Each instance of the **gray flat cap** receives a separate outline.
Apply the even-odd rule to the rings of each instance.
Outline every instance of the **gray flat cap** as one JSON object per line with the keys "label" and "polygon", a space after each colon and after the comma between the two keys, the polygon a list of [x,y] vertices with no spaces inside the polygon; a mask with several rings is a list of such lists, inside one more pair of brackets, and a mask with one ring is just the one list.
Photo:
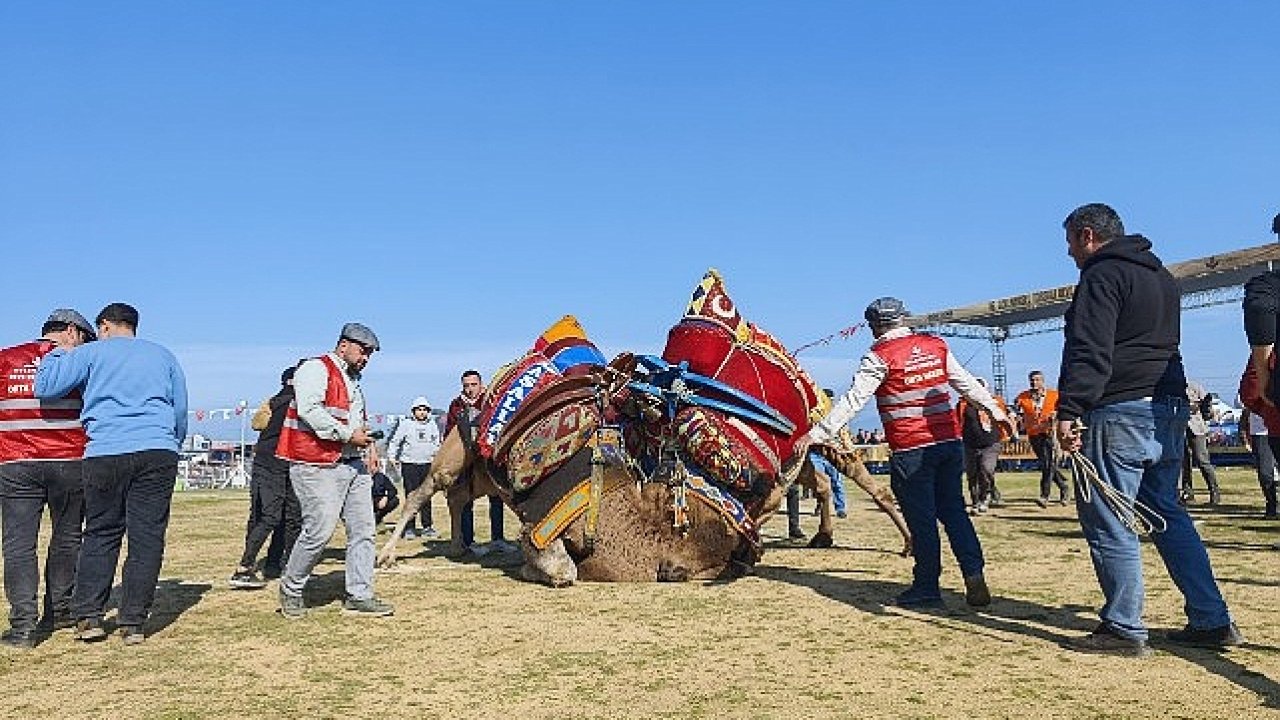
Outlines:
{"label": "gray flat cap", "polygon": [[379,340],[372,330],[363,324],[351,322],[344,325],[340,334],[340,338],[349,340],[360,344],[375,351],[380,350]]}
{"label": "gray flat cap", "polygon": [[64,323],[75,326],[86,332],[91,339],[96,340],[97,338],[95,328],[90,324],[88,320],[74,309],[60,308],[53,311],[45,322],[57,322]]}

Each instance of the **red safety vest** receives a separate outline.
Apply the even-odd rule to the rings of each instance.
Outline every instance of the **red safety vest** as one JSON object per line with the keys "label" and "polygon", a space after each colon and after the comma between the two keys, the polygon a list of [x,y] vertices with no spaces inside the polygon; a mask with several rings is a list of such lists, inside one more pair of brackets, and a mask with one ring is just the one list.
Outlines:
{"label": "red safety vest", "polygon": [[82,458],[87,440],[80,418],[82,403],[78,390],[62,399],[38,399],[34,397],[35,378],[39,360],[56,347],[52,342],[40,340],[0,350],[0,463],[33,460],[77,460]]}
{"label": "red safety vest", "polygon": [[[333,464],[340,460],[343,441],[321,439],[298,415],[296,396],[288,405],[275,454],[282,459],[294,462],[316,464]],[[351,404],[342,371],[330,357],[326,355],[319,357],[328,371],[328,381],[323,402],[325,410],[341,423],[348,424]]]}
{"label": "red safety vest", "polygon": [[902,451],[961,438],[961,429],[952,408],[946,363],[948,348],[942,339],[926,334],[911,334],[878,342],[871,348],[888,365],[888,374],[875,393],[881,421],[886,433],[886,439],[892,450]]}

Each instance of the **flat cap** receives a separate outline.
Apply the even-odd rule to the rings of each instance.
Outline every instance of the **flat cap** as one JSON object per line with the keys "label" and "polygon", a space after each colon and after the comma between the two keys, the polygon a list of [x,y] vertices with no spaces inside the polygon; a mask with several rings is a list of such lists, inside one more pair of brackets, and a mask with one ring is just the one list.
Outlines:
{"label": "flat cap", "polygon": [[60,308],[53,311],[48,317],[46,322],[58,322],[75,326],[87,333],[90,339],[97,340],[95,328],[90,324],[88,320],[74,309]]}
{"label": "flat cap", "polygon": [[340,334],[340,338],[349,340],[360,344],[374,351],[380,350],[379,342],[377,337],[371,329],[360,323],[351,322],[344,325]]}
{"label": "flat cap", "polygon": [[873,326],[886,326],[900,323],[907,315],[907,309],[902,301],[893,297],[882,297],[873,301],[865,310],[864,319]]}

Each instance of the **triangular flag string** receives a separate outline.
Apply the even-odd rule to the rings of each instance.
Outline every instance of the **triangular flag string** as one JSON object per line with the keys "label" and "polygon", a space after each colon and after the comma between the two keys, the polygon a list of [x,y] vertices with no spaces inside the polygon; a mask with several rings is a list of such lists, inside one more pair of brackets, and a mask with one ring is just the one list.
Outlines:
{"label": "triangular flag string", "polygon": [[824,337],[805,344],[793,351],[792,355],[797,355],[806,349],[821,345],[827,345],[837,338],[848,339],[852,337],[858,330],[866,325],[865,321],[848,327]]}

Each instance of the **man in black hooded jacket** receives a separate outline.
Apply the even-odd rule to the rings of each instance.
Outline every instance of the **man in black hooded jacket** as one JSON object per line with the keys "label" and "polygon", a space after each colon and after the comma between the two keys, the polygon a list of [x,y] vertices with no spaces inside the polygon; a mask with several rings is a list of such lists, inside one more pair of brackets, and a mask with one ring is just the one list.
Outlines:
{"label": "man in black hooded jacket", "polygon": [[[1136,500],[1163,518],[1150,537],[1184,598],[1188,626],[1167,636],[1176,643],[1218,648],[1243,642],[1231,618],[1213,574],[1208,555],[1187,511],[1177,501],[1189,410],[1180,349],[1180,289],[1144,237],[1125,234],[1121,219],[1109,205],[1091,204],[1075,209],[1064,222],[1069,253],[1080,270],[1080,278],[1067,313],[1060,375],[1057,432],[1064,452],[1080,452],[1096,466],[1098,477],[1132,506]],[[1072,639],[1068,644],[1078,651],[1130,656],[1146,655],[1148,632],[1142,618],[1144,591],[1139,537],[1116,514],[1096,487],[1090,494],[1076,493],[1079,519],[1105,600],[1098,627],[1089,635]]]}
{"label": "man in black hooded jacket", "polygon": [[255,448],[250,484],[251,507],[246,529],[245,546],[241,561],[229,580],[229,586],[238,589],[261,589],[267,584],[255,571],[257,554],[270,535],[271,541],[264,564],[264,576],[278,577],[283,563],[297,538],[301,527],[301,508],[288,477],[288,462],[277,457],[275,453],[287,408],[296,395],[292,384],[295,366],[282,371],[280,390],[267,401],[270,414],[266,426],[261,430]]}

